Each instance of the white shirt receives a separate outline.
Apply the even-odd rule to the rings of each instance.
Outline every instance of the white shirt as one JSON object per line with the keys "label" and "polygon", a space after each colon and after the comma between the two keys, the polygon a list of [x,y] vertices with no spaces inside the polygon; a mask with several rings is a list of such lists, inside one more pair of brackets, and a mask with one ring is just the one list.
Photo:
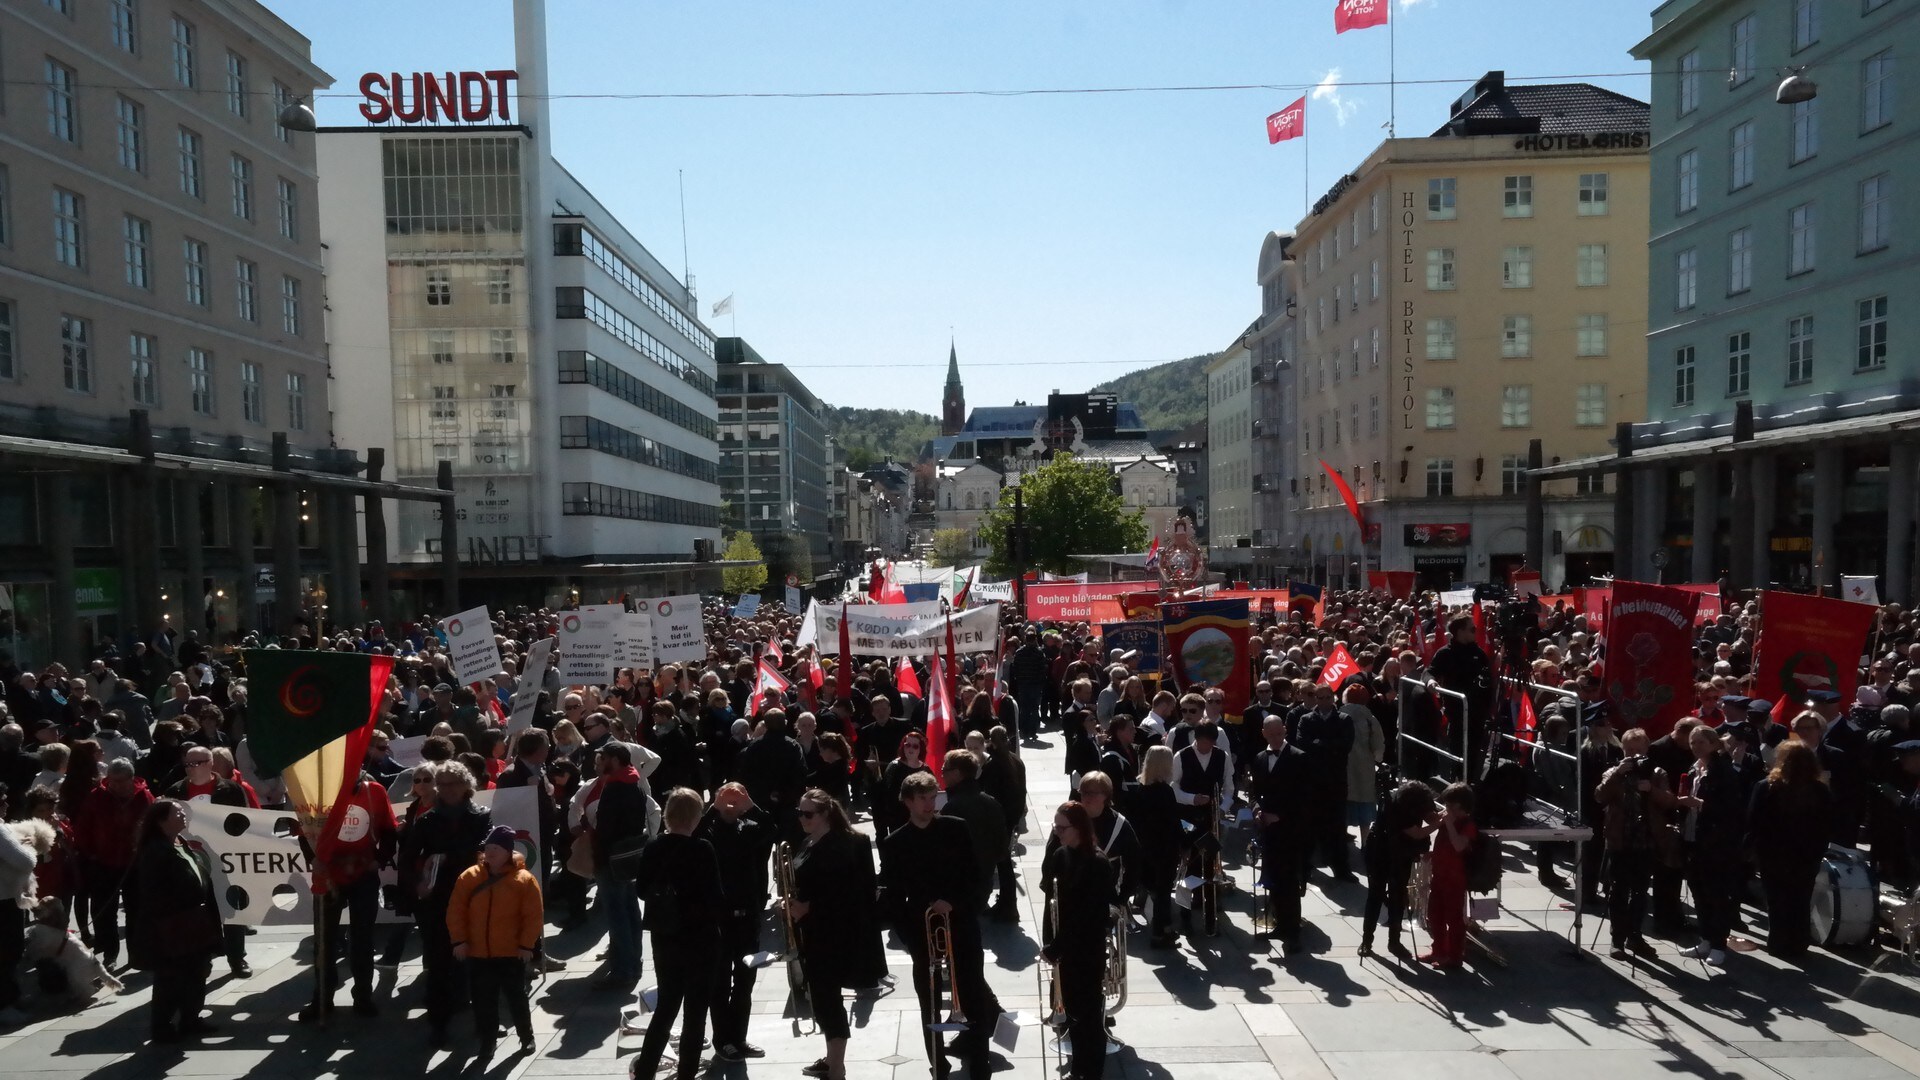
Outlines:
{"label": "white shirt", "polygon": [[[1192,746],[1196,761],[1203,770],[1210,766],[1214,754],[1221,755],[1223,762],[1220,807],[1232,805],[1234,797],[1234,788],[1233,784],[1234,768],[1230,750],[1221,742],[1217,742],[1213,753],[1204,753],[1199,750],[1197,743]],[[1177,802],[1183,805],[1195,805],[1195,796],[1183,790],[1181,784],[1184,767],[1184,753],[1174,754],[1174,772],[1172,784]]]}

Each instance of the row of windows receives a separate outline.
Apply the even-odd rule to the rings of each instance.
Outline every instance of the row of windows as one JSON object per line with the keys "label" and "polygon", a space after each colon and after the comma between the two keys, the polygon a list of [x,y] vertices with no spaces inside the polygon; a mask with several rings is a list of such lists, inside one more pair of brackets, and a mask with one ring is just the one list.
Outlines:
{"label": "row of windows", "polygon": [[590,449],[709,483],[717,482],[718,466],[716,462],[701,458],[648,437],[594,417],[580,416],[561,416],[560,421],[560,444],[563,449]]}
{"label": "row of windows", "polygon": [[711,359],[714,355],[714,339],[699,323],[676,306],[640,272],[590,230],[581,225],[568,223],[555,225],[555,255],[585,255],[628,291],[666,321]]}
{"label": "row of windows", "polygon": [[[1728,132],[1727,191],[1738,191],[1751,185],[1755,178],[1755,121],[1747,120],[1734,125]],[[1816,156],[1819,148],[1818,98],[1791,106],[1790,164],[1797,164]],[[1675,212],[1684,215],[1699,209],[1702,184],[1702,157],[1698,147],[1682,151],[1675,158]],[[1890,56],[1884,54],[1866,62],[1880,72],[1871,85],[1873,94],[1863,123],[1870,123],[1876,128],[1891,123],[1892,61]]]}
{"label": "row of windows", "polygon": [[[519,417],[517,383],[488,384],[488,405],[475,408],[474,415],[492,421],[514,420]],[[435,422],[451,423],[459,420],[462,395],[459,385],[437,384],[429,387],[429,418]]]}
{"label": "row of windows", "polygon": [[[1852,371],[1859,372],[1877,371],[1885,368],[1888,348],[1888,301],[1885,295],[1857,300]],[[1816,321],[1812,313],[1790,316],[1783,324],[1784,386],[1809,383],[1815,375],[1816,350]],[[1726,340],[1726,397],[1743,397],[1751,392],[1754,354],[1753,333],[1748,329],[1729,334]],[[1673,368],[1673,402],[1676,407],[1692,406],[1697,401],[1697,347],[1689,345],[1675,349]]]}
{"label": "row of windows", "polygon": [[[1511,289],[1532,288],[1534,278],[1534,249],[1527,244],[1503,247],[1501,258],[1501,287]],[[1608,284],[1608,244],[1579,244],[1576,251],[1575,284],[1581,287],[1599,287]],[[1444,247],[1428,249],[1426,257],[1426,288],[1435,291],[1453,291],[1459,286],[1459,265],[1454,248]]]}
{"label": "row of windows", "polygon": [[[1353,401],[1344,420],[1338,409],[1319,415],[1313,428],[1301,427],[1303,452],[1312,452],[1361,438],[1361,409],[1358,401]],[[1573,421],[1577,427],[1600,427],[1608,422],[1608,389],[1606,383],[1582,383],[1575,387]],[[1501,428],[1527,428],[1533,425],[1532,384],[1511,384],[1502,387],[1500,421]],[[1425,429],[1437,431],[1455,429],[1458,424],[1457,394],[1452,387],[1430,387],[1425,394]],[[1378,438],[1382,430],[1381,397],[1376,394],[1369,397],[1365,438]]]}
{"label": "row of windows", "polygon": [[[451,306],[454,301],[455,276],[452,268],[444,264],[424,267],[426,304],[431,307]],[[496,306],[510,305],[513,301],[514,285],[513,269],[508,266],[485,266],[485,286],[488,305]]]}
{"label": "row of windows", "polygon": [[556,288],[556,319],[588,319],[709,398],[716,395],[716,386],[713,378],[674,352],[618,310],[591,291],[580,287],[566,286]]}
{"label": "row of windows", "polygon": [[[1697,110],[1702,102],[1702,75],[1707,70],[1726,70],[1728,90],[1744,87],[1758,72],[1756,15],[1747,14],[1730,24],[1728,32],[1728,63],[1724,69],[1704,69],[1700,50],[1696,48],[1681,56],[1677,64],[1675,98],[1677,115],[1684,117]],[[1871,130],[1891,120],[1891,86],[1885,87],[1886,99],[1877,101],[1882,91],[1876,79],[1891,76],[1891,57],[1883,52],[1862,65],[1863,130]],[[1790,45],[1791,53],[1798,53],[1820,41],[1820,0],[1791,0]],[[1861,15],[1868,14],[1885,5],[1890,0],[1861,0]],[[1870,67],[1876,59],[1886,59],[1885,73]]]}
{"label": "row of windows", "polygon": [[562,483],[563,514],[571,516],[595,516],[659,522],[699,527],[718,528],[721,513],[717,506],[608,485],[589,483]]}
{"label": "row of windows", "polygon": [[[1426,461],[1424,472],[1424,492],[1427,497],[1449,497],[1455,494],[1455,461],[1450,458],[1431,458]],[[1500,458],[1500,494],[1504,496],[1523,496],[1526,491],[1527,458],[1525,454],[1507,454]],[[1597,473],[1576,477],[1576,495],[1599,495],[1605,492],[1605,475]],[[1351,483],[1363,501],[1374,496],[1365,487],[1361,468],[1357,466],[1352,470]],[[1328,477],[1321,471],[1318,486],[1319,502],[1330,505]],[[1376,461],[1373,467],[1372,482],[1377,485],[1381,482],[1380,463]],[[1311,499],[1315,494],[1313,478],[1308,477],[1306,495]],[[1293,483],[1293,495],[1301,495],[1300,483],[1297,478]]]}
{"label": "row of windows", "polygon": [[[1862,180],[1857,187],[1856,232],[1856,255],[1871,254],[1888,248],[1892,241],[1893,221],[1892,178],[1884,173]],[[1784,275],[1791,277],[1817,269],[1818,214],[1816,204],[1811,201],[1790,208],[1786,217],[1787,261]],[[1728,233],[1727,264],[1727,295],[1735,295],[1750,290],[1754,279],[1754,242],[1752,226],[1743,226]],[[1675,252],[1675,310],[1688,310],[1698,302],[1700,261],[1698,248],[1691,247]]]}
{"label": "row of windows", "polygon": [[[1503,315],[1499,341],[1500,355],[1504,358],[1525,358],[1534,355],[1534,324],[1530,314]],[[1605,313],[1589,313],[1576,316],[1575,335],[1575,355],[1579,357],[1602,357],[1608,354],[1608,322]],[[1425,358],[1429,360],[1458,360],[1457,320],[1454,316],[1426,318],[1425,323]]]}
{"label": "row of windows", "polygon": [[[1577,216],[1605,216],[1609,210],[1610,174],[1602,172],[1580,174],[1574,209]],[[1532,218],[1535,206],[1533,176],[1524,174],[1504,176],[1502,184],[1501,215],[1506,218]],[[1428,178],[1426,217],[1429,221],[1458,221],[1458,180],[1454,177]]]}
{"label": "row of windows", "polygon": [[611,362],[585,351],[564,351],[559,354],[559,382],[566,384],[589,384],[707,439],[715,439],[717,430],[715,421]]}

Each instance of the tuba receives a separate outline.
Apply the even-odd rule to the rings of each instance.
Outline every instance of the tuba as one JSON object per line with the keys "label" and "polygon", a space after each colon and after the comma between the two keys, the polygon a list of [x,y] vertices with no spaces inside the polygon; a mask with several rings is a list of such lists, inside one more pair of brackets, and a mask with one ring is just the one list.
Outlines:
{"label": "tuba", "polygon": [[1110,906],[1110,921],[1107,943],[1106,963],[1102,983],[1104,1012],[1107,1017],[1113,1017],[1125,1006],[1128,994],[1127,967],[1131,919],[1124,903]]}
{"label": "tuba", "polygon": [[927,1026],[935,1033],[958,1032],[967,1030],[969,1023],[958,998],[956,969],[954,958],[951,916],[929,909],[925,916],[925,942],[929,963],[928,969],[929,997],[935,1004],[935,1014],[939,1014],[940,986],[944,980],[948,990],[949,1007],[943,1020],[936,1020]]}

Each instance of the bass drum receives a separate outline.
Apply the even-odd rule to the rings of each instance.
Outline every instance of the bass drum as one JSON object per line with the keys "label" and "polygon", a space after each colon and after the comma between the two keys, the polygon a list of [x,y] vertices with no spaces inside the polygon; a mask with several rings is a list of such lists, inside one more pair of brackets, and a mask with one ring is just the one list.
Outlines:
{"label": "bass drum", "polygon": [[1831,846],[1821,871],[1816,879],[1811,912],[1812,937],[1816,943],[1830,947],[1847,947],[1870,943],[1874,932],[1876,915],[1876,891],[1866,857],[1857,850]]}

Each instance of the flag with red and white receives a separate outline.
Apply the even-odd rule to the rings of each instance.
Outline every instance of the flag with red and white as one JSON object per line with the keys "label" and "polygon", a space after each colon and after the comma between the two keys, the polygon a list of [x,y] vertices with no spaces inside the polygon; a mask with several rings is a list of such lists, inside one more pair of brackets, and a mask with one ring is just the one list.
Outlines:
{"label": "flag with red and white", "polygon": [[749,710],[751,714],[758,715],[763,707],[763,699],[772,699],[764,703],[766,707],[783,707],[786,693],[791,684],[764,656],[757,664],[756,679]]}
{"label": "flag with red and white", "polygon": [[924,691],[916,671],[908,658],[900,657],[897,662],[895,677],[895,687],[901,694],[911,694],[917,697],[924,697]]}
{"label": "flag with red and white", "polygon": [[1306,97],[1303,96],[1281,110],[1269,115],[1265,121],[1270,145],[1304,136],[1306,132]]}
{"label": "flag with red and white", "polygon": [[956,721],[952,699],[947,690],[948,682],[946,664],[938,653],[931,657],[930,664],[927,731],[927,765],[944,790],[943,762],[946,753],[956,742]]}
{"label": "flag with red and white", "polygon": [[1157,535],[1153,540],[1146,555],[1144,569],[1158,571],[1160,563],[1159,555],[1160,541]]}
{"label": "flag with red and white", "polygon": [[1375,27],[1387,24],[1390,19],[1389,0],[1336,0],[1334,19],[1336,34],[1344,33],[1348,31]]}
{"label": "flag with red and white", "polygon": [[1357,671],[1359,666],[1344,644],[1336,644],[1317,680],[1319,685],[1336,688],[1343,680]]}
{"label": "flag with red and white", "polygon": [[1520,757],[1523,764],[1530,758],[1533,746],[1537,741],[1537,715],[1529,693],[1523,689],[1516,691],[1517,701],[1515,724],[1516,737],[1521,741]]}

